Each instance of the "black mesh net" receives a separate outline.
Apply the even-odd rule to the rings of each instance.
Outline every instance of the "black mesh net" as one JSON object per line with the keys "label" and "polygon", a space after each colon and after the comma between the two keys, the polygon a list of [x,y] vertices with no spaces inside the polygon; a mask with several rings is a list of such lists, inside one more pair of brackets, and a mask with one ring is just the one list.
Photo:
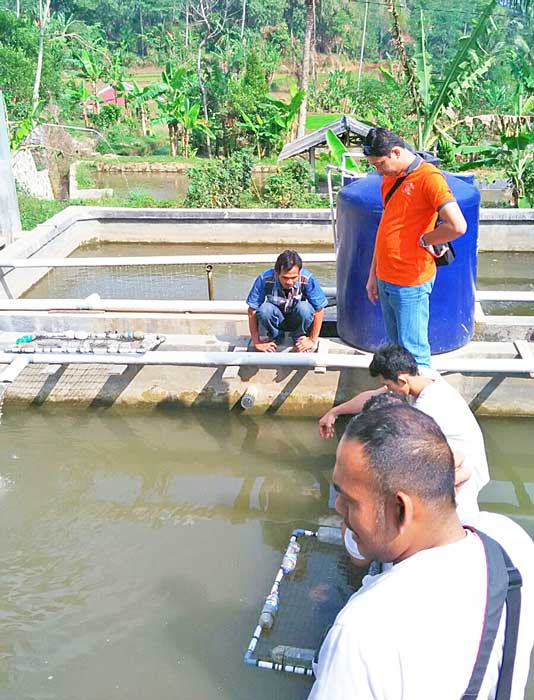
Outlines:
{"label": "black mesh net", "polygon": [[317,650],[336,616],[348,599],[360,586],[366,571],[356,567],[351,562],[344,546],[324,543],[313,536],[301,536],[297,539],[301,547],[295,570],[290,574],[283,577],[279,589],[279,609],[271,631],[262,631],[252,657],[256,661],[272,661],[271,651],[278,645]]}

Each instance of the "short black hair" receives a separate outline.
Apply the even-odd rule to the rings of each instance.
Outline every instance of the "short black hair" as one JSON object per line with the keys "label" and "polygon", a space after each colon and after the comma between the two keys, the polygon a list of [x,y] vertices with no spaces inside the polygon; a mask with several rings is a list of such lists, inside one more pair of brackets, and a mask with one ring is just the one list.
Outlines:
{"label": "short black hair", "polygon": [[362,412],[365,411],[373,410],[387,406],[405,403],[405,398],[401,395],[388,392],[384,392],[370,397],[364,404],[362,408]]}
{"label": "short black hair", "polygon": [[407,350],[402,346],[398,344],[386,344],[377,349],[369,366],[369,371],[372,377],[376,377],[380,375],[385,379],[396,382],[398,381],[399,374],[404,373],[413,376],[418,375],[418,366],[415,357]]}
{"label": "short black hair", "polygon": [[293,250],[287,249],[281,253],[276,260],[274,268],[276,273],[279,274],[282,272],[286,272],[292,269],[296,265],[300,271],[302,268],[302,260],[299,254]]}
{"label": "short black hair", "polygon": [[372,156],[376,157],[383,156],[388,156],[391,152],[392,148],[397,147],[409,148],[404,140],[397,134],[383,127],[379,127],[370,129],[365,138],[363,144],[363,152],[365,156]]}
{"label": "short black hair", "polygon": [[436,422],[429,416],[405,403],[397,403],[362,412],[350,421],[342,438],[347,441],[356,441],[362,445],[369,467],[375,475],[378,493],[384,497],[394,496],[400,490],[414,494],[426,501],[437,501],[448,506],[455,506],[454,475],[454,457],[445,437]]}

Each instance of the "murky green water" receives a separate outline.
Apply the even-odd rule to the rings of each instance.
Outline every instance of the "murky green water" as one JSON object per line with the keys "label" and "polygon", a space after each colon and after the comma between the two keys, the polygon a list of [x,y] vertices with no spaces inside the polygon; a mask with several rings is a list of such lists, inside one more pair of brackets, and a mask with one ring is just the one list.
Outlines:
{"label": "murky green water", "polygon": [[[205,265],[183,266],[156,266],[144,267],[60,268],[49,273],[24,296],[30,298],[81,298],[97,291],[102,298],[133,299],[208,299]],[[481,289],[534,290],[534,253],[481,253],[479,257],[477,287]],[[81,246],[72,257],[103,257],[160,255],[217,254],[237,253],[235,246],[195,244],[145,244],[106,243]],[[265,269],[265,264],[249,264],[245,265],[217,265],[214,269],[215,298],[219,300],[237,300],[244,299],[255,276]],[[525,315],[534,315],[534,304],[499,304],[484,304],[486,313]],[[325,286],[336,286],[335,263],[309,265],[313,272]],[[273,253],[272,246],[244,246],[239,247],[239,253]],[[301,246],[300,252],[330,252],[332,249]]]}
{"label": "murky green water", "polygon": [[140,193],[147,194],[158,200],[183,200],[187,193],[190,180],[184,172],[161,172],[144,172],[139,173],[133,172],[120,173],[114,172],[96,172],[91,176],[96,188],[113,188],[114,195],[126,198],[133,193]]}
{"label": "murky green water", "polygon": [[[477,288],[483,290],[517,290],[534,291],[534,253],[517,252],[499,253],[488,253],[479,254],[478,267]],[[496,303],[483,303],[483,309],[487,314],[529,316],[534,315],[534,303],[528,302],[515,303],[507,302],[500,302]]]}
{"label": "murky green water", "polygon": [[[115,196],[126,198],[133,193],[140,193],[147,194],[158,200],[175,200],[182,201],[187,194],[190,181],[185,172],[102,172],[94,172],[92,179],[96,188],[112,188]],[[254,172],[252,178],[256,187],[261,189],[268,173]]]}
{"label": "murky green water", "polygon": [[[208,291],[205,264],[181,266],[109,267],[93,268],[59,268],[50,272],[24,296],[28,298],[83,298],[96,291],[104,298],[119,299],[179,299],[208,300]],[[106,243],[80,247],[72,257],[165,256],[184,255],[251,254],[273,253],[273,246],[240,246],[237,252],[235,246],[194,244],[125,244]],[[241,265],[215,265],[213,271],[215,300],[244,300],[255,277],[269,266],[265,264],[252,263]],[[325,286],[335,286],[335,263],[310,264],[309,267]],[[299,252],[333,252],[334,249],[300,246]]]}
{"label": "murky green water", "polygon": [[[314,421],[265,418],[257,422],[244,415],[191,411],[168,414],[116,414],[97,411],[71,414],[38,410],[16,411],[7,406],[0,431],[0,514],[2,565],[0,580],[0,697],[12,700],[154,699],[303,700],[310,686],[304,679],[245,667],[242,657],[290,531],[298,525],[311,525],[330,513],[328,475],[333,462],[334,443],[319,440]],[[512,514],[533,530],[534,466],[532,456],[533,420],[495,420],[483,421],[494,482],[485,489],[483,501],[491,508]]]}

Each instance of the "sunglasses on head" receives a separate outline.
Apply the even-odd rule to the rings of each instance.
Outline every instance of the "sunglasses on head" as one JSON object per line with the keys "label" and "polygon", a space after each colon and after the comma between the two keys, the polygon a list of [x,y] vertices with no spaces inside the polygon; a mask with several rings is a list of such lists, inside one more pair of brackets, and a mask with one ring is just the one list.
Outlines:
{"label": "sunglasses on head", "polygon": [[[370,156],[374,155],[373,150],[371,145],[367,143],[366,142],[363,146],[363,154],[366,156]],[[366,141],[372,141],[374,138],[376,132],[376,128],[370,128],[366,136]]]}

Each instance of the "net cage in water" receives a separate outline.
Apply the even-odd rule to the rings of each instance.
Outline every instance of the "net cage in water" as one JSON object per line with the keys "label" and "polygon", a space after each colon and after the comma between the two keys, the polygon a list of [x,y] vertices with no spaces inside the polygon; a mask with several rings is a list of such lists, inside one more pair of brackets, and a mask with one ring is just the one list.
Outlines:
{"label": "net cage in water", "polygon": [[263,606],[258,623],[244,657],[245,663],[261,668],[309,676],[313,675],[312,663],[327,632],[351,595],[360,587],[365,571],[353,565],[343,544],[341,528],[321,527],[316,532],[302,529],[294,530],[272,586]]}

